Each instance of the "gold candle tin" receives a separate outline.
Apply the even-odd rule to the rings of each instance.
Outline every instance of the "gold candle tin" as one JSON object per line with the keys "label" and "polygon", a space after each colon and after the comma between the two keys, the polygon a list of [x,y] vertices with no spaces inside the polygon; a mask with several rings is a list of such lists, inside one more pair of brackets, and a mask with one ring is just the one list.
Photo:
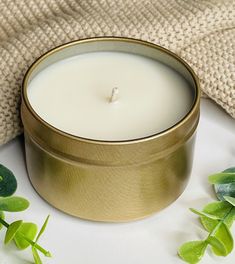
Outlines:
{"label": "gold candle tin", "polygon": [[[125,38],[103,37],[74,41],[51,50],[34,62],[26,74],[23,82],[21,114],[24,127],[27,170],[31,182],[35,189],[44,199],[57,208],[67,213],[81,218],[99,221],[110,221],[114,222],[135,220],[150,215],[172,203],[183,191],[187,183],[190,174],[192,163],[195,134],[199,118],[199,102],[200,94],[198,80],[191,68],[180,58],[171,52],[159,46],[143,41]],[[31,106],[27,97],[27,88],[30,81],[36,74],[50,64],[67,57],[94,51],[118,51],[143,55],[160,61],[173,68],[186,78],[190,84],[193,96],[192,106],[188,113],[180,122],[160,133],[141,139],[116,142],[92,140],[73,136],[57,129],[40,118]]]}

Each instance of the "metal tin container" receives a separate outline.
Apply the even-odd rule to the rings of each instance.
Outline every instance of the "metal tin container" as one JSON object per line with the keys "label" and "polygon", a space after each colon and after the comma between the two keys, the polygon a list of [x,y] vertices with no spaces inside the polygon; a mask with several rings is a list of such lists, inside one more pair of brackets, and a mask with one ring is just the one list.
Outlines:
{"label": "metal tin container", "polygon": [[[120,221],[128,221],[145,217],[171,204],[183,191],[187,183],[190,174],[192,163],[195,133],[199,118],[199,100],[200,96],[198,80],[191,68],[180,58],[171,52],[159,46],[143,41],[124,38],[105,37],[74,41],[51,50],[34,62],[26,74],[23,82],[21,114],[24,127],[27,167],[30,180],[35,189],[44,199],[57,208],[69,214],[90,220],[119,222]],[[178,71],[190,84],[193,96],[192,106],[187,115],[179,122],[172,127],[160,133],[144,138],[134,140],[114,142],[85,139],[68,134],[53,127],[40,118],[30,105],[27,95],[28,84],[35,75],[49,65],[64,58],[93,51],[117,51],[138,54],[160,61]]]}

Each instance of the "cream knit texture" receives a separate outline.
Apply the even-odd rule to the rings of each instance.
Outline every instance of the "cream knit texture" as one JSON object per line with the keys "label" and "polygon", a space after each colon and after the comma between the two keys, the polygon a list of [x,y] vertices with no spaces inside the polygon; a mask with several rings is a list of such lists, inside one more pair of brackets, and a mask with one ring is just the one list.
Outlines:
{"label": "cream knit texture", "polygon": [[97,36],[122,36],[143,39],[163,46],[177,53],[191,65],[199,77],[203,92],[226,110],[235,119],[235,0],[119,0],[11,0],[0,0],[0,144],[5,143],[22,132],[19,110],[20,102],[20,89],[23,77],[27,69],[34,60],[50,49],[61,44],[78,39]]}

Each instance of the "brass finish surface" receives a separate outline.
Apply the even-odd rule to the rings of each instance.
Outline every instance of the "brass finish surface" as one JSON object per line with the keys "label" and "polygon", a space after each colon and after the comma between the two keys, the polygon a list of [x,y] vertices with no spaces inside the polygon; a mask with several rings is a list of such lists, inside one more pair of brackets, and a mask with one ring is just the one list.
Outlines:
{"label": "brass finish surface", "polygon": [[[116,222],[123,221],[128,221],[145,217],[165,207],[174,201],[183,191],[187,183],[191,171],[195,133],[199,118],[199,106],[200,94],[198,80],[191,68],[181,59],[171,52],[163,48],[153,44],[138,40],[123,38],[106,37],[74,41],[56,48],[50,51],[38,59],[30,68],[25,76],[23,84],[21,113],[25,134],[26,157],[28,173],[32,184],[38,193],[51,204],[57,208],[72,215],[91,220]],[[76,54],[100,50],[130,52],[158,59],[176,70],[186,78],[191,85],[194,101],[188,114],[179,122],[172,127],[160,133],[148,137],[126,141],[103,141],[86,139],[68,134],[53,127],[38,116],[34,111],[27,98],[27,90],[28,84],[35,74],[53,62]]]}

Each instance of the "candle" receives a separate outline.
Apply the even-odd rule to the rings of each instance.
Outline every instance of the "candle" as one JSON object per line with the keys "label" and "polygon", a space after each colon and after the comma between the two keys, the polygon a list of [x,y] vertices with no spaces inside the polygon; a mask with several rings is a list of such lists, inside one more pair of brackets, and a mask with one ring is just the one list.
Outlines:
{"label": "candle", "polygon": [[133,39],[106,37],[75,41],[53,49],[34,62],[26,74],[23,83],[21,113],[24,128],[27,171],[32,184],[39,194],[52,205],[69,214],[82,218],[99,221],[128,221],[145,217],[169,205],[183,192],[191,172],[195,133],[199,118],[199,107],[200,95],[198,81],[191,68],[181,59],[169,51],[153,44]]}
{"label": "candle", "polygon": [[28,97],[31,105],[36,113],[45,121],[56,128],[73,135],[90,139],[112,141],[120,141],[146,137],[160,132],[172,126],[181,120],[189,111],[192,106],[193,100],[193,95],[188,82],[177,72],[170,67],[156,60],[143,56],[121,52],[93,52],[74,56],[57,62],[44,69],[33,78],[28,87]]}

